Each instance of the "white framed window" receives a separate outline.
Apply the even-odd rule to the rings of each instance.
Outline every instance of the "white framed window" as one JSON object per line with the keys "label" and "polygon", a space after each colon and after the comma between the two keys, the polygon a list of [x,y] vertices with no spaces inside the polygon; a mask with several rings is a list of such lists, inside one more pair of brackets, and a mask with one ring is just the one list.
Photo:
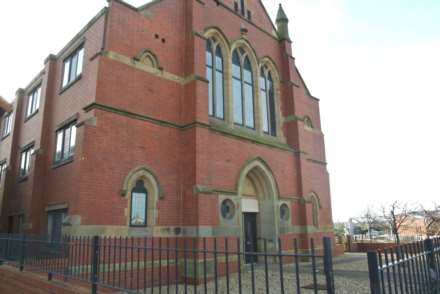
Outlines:
{"label": "white framed window", "polygon": [[28,97],[27,103],[26,114],[26,118],[30,117],[32,115],[38,111],[40,105],[41,87],[39,86],[32,91]]}
{"label": "white framed window", "polygon": [[68,57],[64,60],[63,65],[63,80],[62,87],[64,87],[68,85],[72,82],[76,80],[81,74],[83,69],[84,57],[84,49],[85,48],[81,47],[76,50]]}

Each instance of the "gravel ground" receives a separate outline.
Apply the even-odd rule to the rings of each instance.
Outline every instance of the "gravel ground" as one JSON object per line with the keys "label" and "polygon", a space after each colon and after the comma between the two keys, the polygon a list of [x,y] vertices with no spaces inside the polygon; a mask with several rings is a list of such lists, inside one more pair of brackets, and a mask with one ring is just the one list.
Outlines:
{"label": "gravel ground", "polygon": [[[370,294],[369,286],[368,269],[366,254],[347,254],[341,257],[334,258],[335,289],[337,294]],[[284,268],[284,293],[288,293],[297,294],[296,272],[291,264]],[[303,287],[309,285],[313,285],[313,276],[311,273],[311,265],[308,263],[301,263],[300,280],[301,294],[315,293],[310,289],[304,289]],[[275,294],[281,293],[281,285],[278,265],[271,265],[269,271],[269,292]],[[264,267],[258,264],[255,269],[255,293],[260,294],[266,294],[266,283]],[[252,278],[250,268],[246,268],[242,273],[242,294],[252,293]],[[230,276],[229,287],[229,293],[233,294],[238,293],[238,283],[237,272]],[[325,279],[322,263],[318,263],[317,283],[320,285],[325,285]],[[228,293],[226,278],[218,279],[218,293]],[[194,294],[195,292],[192,285],[188,285],[187,292],[185,292],[184,286],[180,284],[178,293],[183,293]],[[207,285],[208,293],[215,293],[215,283],[211,282]],[[204,293],[204,286],[200,284],[197,288],[197,293]],[[170,293],[176,293],[175,287],[170,287]],[[163,287],[161,293],[167,293],[167,289]],[[155,289],[154,293],[159,293],[159,289]],[[318,293],[325,293],[324,288]]]}

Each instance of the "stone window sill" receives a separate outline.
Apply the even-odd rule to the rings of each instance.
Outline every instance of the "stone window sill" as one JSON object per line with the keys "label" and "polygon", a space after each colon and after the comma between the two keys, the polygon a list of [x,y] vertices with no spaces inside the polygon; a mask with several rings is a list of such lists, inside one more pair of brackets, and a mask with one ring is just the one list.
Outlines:
{"label": "stone window sill", "polygon": [[70,158],[63,160],[55,162],[54,163],[52,166],[52,169],[54,169],[64,166],[73,162],[75,158],[71,157]]}
{"label": "stone window sill", "polygon": [[31,114],[27,117],[25,118],[24,123],[25,123],[35,116],[37,115],[39,110],[37,109],[36,111]]}
{"label": "stone window sill", "polygon": [[70,81],[67,85],[63,86],[62,87],[59,93],[59,95],[60,95],[66,91],[76,83],[80,80],[81,80],[82,76],[82,74],[81,74],[77,76],[74,80]]}

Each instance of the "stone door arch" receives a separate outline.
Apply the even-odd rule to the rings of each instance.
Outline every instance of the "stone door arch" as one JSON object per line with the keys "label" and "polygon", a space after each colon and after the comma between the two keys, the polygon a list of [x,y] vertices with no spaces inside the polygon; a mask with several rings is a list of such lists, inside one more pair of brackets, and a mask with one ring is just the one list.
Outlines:
{"label": "stone door arch", "polygon": [[267,239],[267,250],[272,251],[277,250],[277,241],[279,236],[278,215],[278,187],[272,172],[266,163],[259,157],[248,162],[242,169],[238,178],[237,187],[239,201],[240,213],[241,236],[243,241],[245,236],[243,215],[249,211],[256,212],[258,251],[261,252],[263,248],[263,240]]}

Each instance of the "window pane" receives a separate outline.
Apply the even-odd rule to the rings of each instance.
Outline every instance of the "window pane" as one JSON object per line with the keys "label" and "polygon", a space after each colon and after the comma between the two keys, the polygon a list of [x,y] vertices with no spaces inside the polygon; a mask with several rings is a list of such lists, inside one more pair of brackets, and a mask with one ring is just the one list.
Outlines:
{"label": "window pane", "polygon": [[36,96],[34,100],[35,100],[34,102],[35,108],[34,106],[34,111],[38,110],[39,109],[41,94],[41,88],[38,88],[37,93],[36,91]]}
{"label": "window pane", "polygon": [[12,127],[12,121],[13,117],[11,113],[8,118],[8,135],[11,131]]}
{"label": "window pane", "polygon": [[78,55],[76,54],[71,57],[70,72],[70,78],[69,82],[74,80],[77,76],[77,71],[78,59]]}
{"label": "window pane", "polygon": [[215,62],[216,70],[219,71],[223,72],[223,59],[221,50],[219,46],[217,46],[216,53]]}
{"label": "window pane", "polygon": [[233,77],[240,79],[241,79],[241,67],[239,57],[237,52],[235,51],[234,50],[232,61],[232,73]]}
{"label": "window pane", "polygon": [[64,61],[64,67],[63,82],[63,86],[67,85],[69,82],[70,63],[70,59],[66,59],[68,60]]}
{"label": "window pane", "polygon": [[262,124],[262,128],[264,132],[268,133],[269,131],[268,118],[267,99],[267,94],[265,90],[261,90],[260,92],[261,98],[261,108]]}
{"label": "window pane", "polygon": [[62,159],[67,159],[69,155],[70,139],[71,130],[72,129],[68,128],[64,130],[64,137]]}
{"label": "window pane", "polygon": [[207,41],[206,56],[206,65],[208,65],[212,67],[213,63],[212,58],[212,52],[211,41],[209,40]]}
{"label": "window pane", "polygon": [[232,79],[233,95],[233,104],[234,110],[233,108],[234,116],[234,122],[238,124],[243,124],[242,102],[241,85],[241,81],[234,78]]}
{"label": "window pane", "polygon": [[28,101],[26,113],[26,117],[27,117],[32,114],[33,100],[33,96],[32,94],[28,97]]}
{"label": "window pane", "polygon": [[61,160],[62,156],[63,138],[63,132],[61,131],[57,133],[56,138],[56,146],[55,161],[57,161]]}
{"label": "window pane", "polygon": [[26,153],[26,164],[25,169],[27,174],[28,173],[30,169],[31,156],[33,151],[33,149],[29,149]]}
{"label": "window pane", "polygon": [[250,62],[248,58],[246,57],[244,62],[243,71],[243,75],[244,81],[248,83],[252,83],[252,71]]}
{"label": "window pane", "polygon": [[207,66],[206,69],[206,77],[209,82],[208,88],[210,89],[208,91],[209,93],[209,114],[212,115],[214,114],[213,107],[213,87],[212,72],[212,68],[211,68]]}
{"label": "window pane", "polygon": [[254,128],[254,118],[253,99],[253,86],[246,83],[244,84],[245,100],[245,118],[246,126],[249,127]]}
{"label": "window pane", "polygon": [[216,71],[216,103],[215,116],[222,119],[224,118],[224,99],[223,80],[223,73],[218,71]]}
{"label": "window pane", "polygon": [[23,152],[21,154],[20,166],[20,170],[19,174],[22,175],[26,174],[25,173],[26,167],[26,154],[27,153]]}
{"label": "window pane", "polygon": [[274,88],[272,79],[269,73],[268,88],[268,100],[269,114],[270,130],[270,134],[274,136],[276,136],[276,118],[275,101]]}
{"label": "window pane", "polygon": [[81,48],[79,52],[78,51],[77,65],[76,76],[78,76],[82,73],[84,60],[84,48]]}
{"label": "window pane", "polygon": [[265,90],[266,88],[266,79],[263,71],[262,69],[260,76],[260,89]]}
{"label": "window pane", "polygon": [[75,148],[76,142],[76,133],[77,129],[75,125],[74,124],[71,128],[70,144],[69,153],[69,157],[74,155]]}
{"label": "window pane", "polygon": [[209,40],[207,41],[206,54],[206,77],[209,82],[208,86],[209,90],[208,98],[209,100],[209,115],[214,115],[213,88],[213,71],[212,64],[213,66],[212,56],[212,52],[211,41]]}
{"label": "window pane", "polygon": [[146,225],[146,199],[147,195],[144,193],[139,193],[133,192],[132,195],[131,219],[131,225],[137,225],[139,226]]}

